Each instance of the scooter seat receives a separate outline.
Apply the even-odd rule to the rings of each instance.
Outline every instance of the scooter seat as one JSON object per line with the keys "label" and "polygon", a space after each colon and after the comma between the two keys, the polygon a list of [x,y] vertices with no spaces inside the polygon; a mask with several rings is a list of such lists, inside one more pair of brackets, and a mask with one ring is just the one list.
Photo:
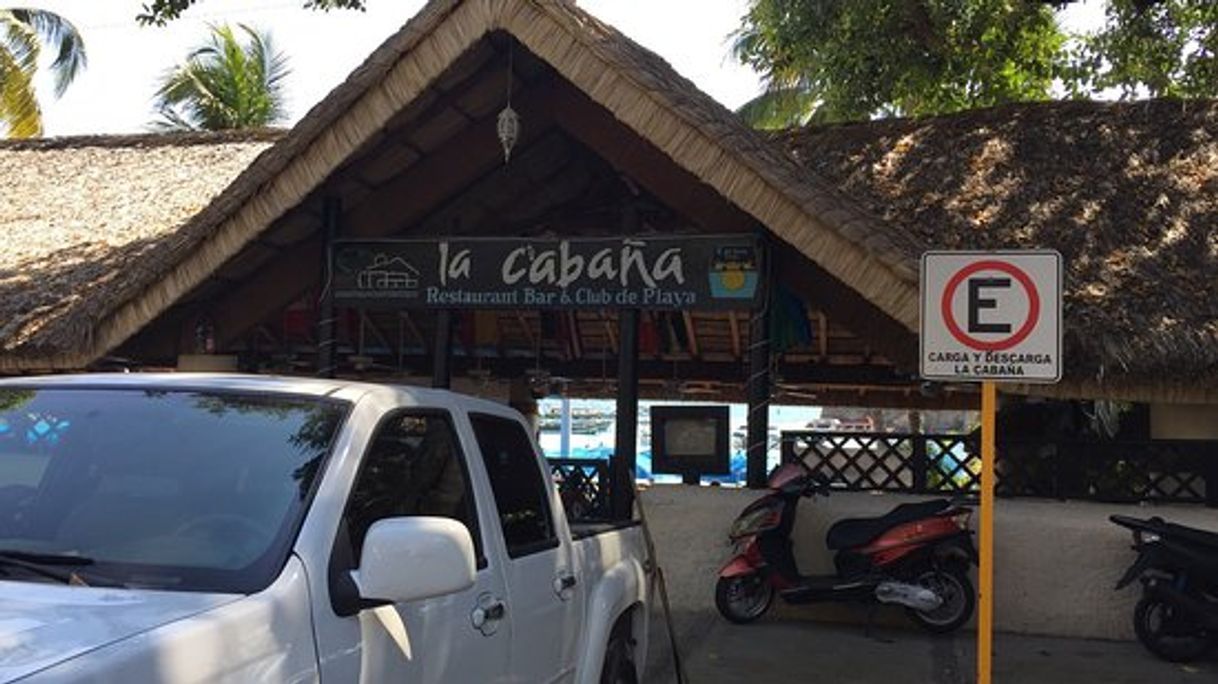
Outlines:
{"label": "scooter seat", "polygon": [[1218,533],[1211,532],[1181,525],[1173,523],[1167,523],[1163,531],[1169,536],[1172,536],[1187,543],[1208,547],[1211,551],[1218,551]]}
{"label": "scooter seat", "polygon": [[882,517],[870,518],[844,519],[832,525],[828,530],[826,544],[829,549],[837,550],[865,545],[897,525],[932,516],[945,510],[950,506],[950,501],[942,499],[917,503],[901,504]]}

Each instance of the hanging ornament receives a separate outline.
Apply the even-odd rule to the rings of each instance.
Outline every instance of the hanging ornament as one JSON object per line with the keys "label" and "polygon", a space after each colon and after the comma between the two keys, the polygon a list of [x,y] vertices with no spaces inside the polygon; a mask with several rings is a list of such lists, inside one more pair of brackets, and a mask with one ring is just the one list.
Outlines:
{"label": "hanging ornament", "polygon": [[498,117],[497,128],[498,136],[504,151],[505,164],[510,162],[511,154],[519,138],[520,128],[520,116],[512,109],[510,102]]}
{"label": "hanging ornament", "polygon": [[504,151],[505,164],[509,163],[514,148],[519,139],[521,124],[520,117],[511,105],[511,100],[513,85],[513,46],[509,45],[509,53],[507,83],[507,105],[500,113],[497,122],[497,129],[498,137]]}

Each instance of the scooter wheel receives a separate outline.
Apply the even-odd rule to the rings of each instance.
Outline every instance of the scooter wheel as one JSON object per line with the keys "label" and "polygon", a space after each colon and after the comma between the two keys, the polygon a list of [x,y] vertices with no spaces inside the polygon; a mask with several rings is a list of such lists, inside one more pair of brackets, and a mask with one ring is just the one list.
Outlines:
{"label": "scooter wheel", "polygon": [[1170,603],[1153,596],[1143,596],[1136,605],[1134,613],[1134,628],[1139,641],[1153,654],[1163,660],[1175,663],[1185,663],[1194,661],[1204,656],[1215,643],[1213,635],[1207,635],[1195,619]]}
{"label": "scooter wheel", "polygon": [[724,618],[736,624],[745,624],[757,620],[767,612],[773,600],[774,589],[759,572],[753,574],[721,578],[717,581],[715,596],[716,607]]}
{"label": "scooter wheel", "polygon": [[953,632],[965,624],[971,617],[975,608],[976,594],[974,587],[966,571],[954,569],[928,569],[916,578],[917,583],[936,592],[943,598],[943,605],[931,611],[920,611],[907,608],[907,615],[925,630],[933,634],[945,634]]}

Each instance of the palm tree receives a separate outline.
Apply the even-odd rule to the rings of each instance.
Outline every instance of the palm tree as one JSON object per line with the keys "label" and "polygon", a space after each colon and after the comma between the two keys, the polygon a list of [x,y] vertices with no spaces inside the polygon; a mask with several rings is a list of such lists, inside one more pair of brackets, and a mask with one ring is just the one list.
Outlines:
{"label": "palm tree", "polygon": [[763,130],[779,130],[808,124],[816,119],[817,107],[817,99],[810,91],[798,85],[789,86],[773,86],[738,108],[736,112],[746,123],[755,128]]}
{"label": "palm tree", "polygon": [[286,56],[274,50],[270,33],[257,31],[245,25],[237,25],[247,40],[244,44],[231,26],[212,26],[209,41],[191,52],[184,62],[167,71],[153,101],[160,118],[151,124],[154,128],[166,130],[207,130],[211,131],[268,127],[283,120],[286,114],[283,81],[289,73]]}
{"label": "palm tree", "polygon": [[61,96],[87,63],[84,42],[76,28],[64,17],[49,11],[26,8],[0,8],[0,128],[6,129],[8,137],[23,138],[42,135],[42,119],[33,81],[44,45],[50,45],[55,51],[55,58],[50,67],[55,79],[55,97]]}

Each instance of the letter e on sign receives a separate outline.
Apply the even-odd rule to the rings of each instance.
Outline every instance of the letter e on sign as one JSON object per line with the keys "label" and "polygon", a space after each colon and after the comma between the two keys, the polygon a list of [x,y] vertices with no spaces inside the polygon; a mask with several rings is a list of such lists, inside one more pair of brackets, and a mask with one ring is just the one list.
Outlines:
{"label": "letter e on sign", "polygon": [[923,378],[935,380],[960,381],[1058,382],[1061,376],[1061,315],[1062,259],[1058,251],[1026,251],[968,252],[930,251],[923,255],[921,265],[920,371]]}

